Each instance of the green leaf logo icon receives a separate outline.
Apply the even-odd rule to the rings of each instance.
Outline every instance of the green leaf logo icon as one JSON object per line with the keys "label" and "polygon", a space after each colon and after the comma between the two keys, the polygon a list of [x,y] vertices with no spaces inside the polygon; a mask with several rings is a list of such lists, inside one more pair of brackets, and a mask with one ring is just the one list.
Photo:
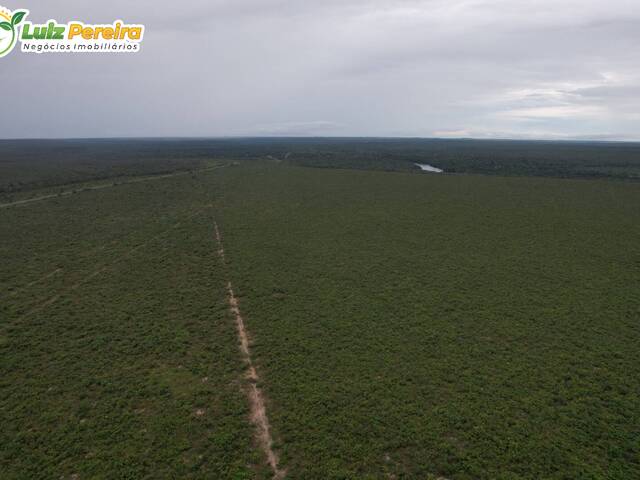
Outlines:
{"label": "green leaf logo icon", "polygon": [[5,35],[0,40],[0,57],[3,57],[9,54],[15,46],[17,42],[19,31],[17,26],[24,20],[25,16],[29,14],[28,10],[15,11],[12,15],[11,12],[3,8],[0,8],[0,19],[4,19],[9,21],[0,21],[0,31],[12,32],[10,38]]}
{"label": "green leaf logo icon", "polygon": [[12,15],[11,24],[14,26],[19,24],[24,18],[27,13],[26,11],[19,11]]}

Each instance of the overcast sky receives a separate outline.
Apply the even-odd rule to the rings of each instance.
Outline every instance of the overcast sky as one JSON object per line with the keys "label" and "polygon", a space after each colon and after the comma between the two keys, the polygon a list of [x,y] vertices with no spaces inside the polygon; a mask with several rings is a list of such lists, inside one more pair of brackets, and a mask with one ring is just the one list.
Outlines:
{"label": "overcast sky", "polygon": [[82,20],[87,23],[111,23],[114,19],[146,24],[145,39],[139,54],[24,54],[17,48],[0,62],[1,99],[0,138],[37,137],[193,136],[262,135],[472,137],[640,140],[640,0],[363,0],[111,0],[102,2],[81,0],[0,0],[0,5],[12,9],[28,8],[31,22]]}

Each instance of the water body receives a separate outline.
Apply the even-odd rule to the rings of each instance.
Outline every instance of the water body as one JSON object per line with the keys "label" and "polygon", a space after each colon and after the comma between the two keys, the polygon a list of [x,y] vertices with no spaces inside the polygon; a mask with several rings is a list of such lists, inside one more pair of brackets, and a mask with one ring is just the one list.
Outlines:
{"label": "water body", "polygon": [[443,170],[428,164],[423,164],[415,163],[416,167],[417,166],[423,171],[435,173],[443,173]]}

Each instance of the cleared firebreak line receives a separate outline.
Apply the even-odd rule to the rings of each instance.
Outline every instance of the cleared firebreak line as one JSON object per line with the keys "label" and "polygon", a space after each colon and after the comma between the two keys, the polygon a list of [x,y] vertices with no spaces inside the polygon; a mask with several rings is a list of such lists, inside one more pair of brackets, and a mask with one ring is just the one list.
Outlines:
{"label": "cleared firebreak line", "polygon": [[[256,430],[256,438],[264,452],[274,475],[274,480],[283,479],[286,475],[286,470],[278,468],[278,457],[273,448],[273,442],[263,394],[258,385],[259,377],[252,361],[247,330],[239,306],[239,302],[234,292],[230,279],[227,283],[228,302],[232,313],[235,318],[241,353],[247,366],[247,377],[249,385],[247,393],[249,399],[251,414],[251,418]],[[215,237],[218,247],[218,254],[223,264],[226,265],[226,259],[221,235],[217,224],[214,220]]]}

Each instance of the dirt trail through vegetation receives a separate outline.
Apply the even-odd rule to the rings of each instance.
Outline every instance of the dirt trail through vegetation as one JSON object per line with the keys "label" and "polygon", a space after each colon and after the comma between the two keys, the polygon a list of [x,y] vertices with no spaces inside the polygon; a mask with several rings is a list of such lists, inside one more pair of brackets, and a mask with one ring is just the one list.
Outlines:
{"label": "dirt trail through vegetation", "polygon": [[35,285],[48,279],[62,271],[62,268],[57,268],[49,273],[27,284],[22,287],[10,292],[8,295],[10,296],[14,296],[18,293]]}
{"label": "dirt trail through vegetation", "polygon": [[[247,367],[247,378],[249,382],[248,394],[251,412],[251,419],[255,426],[257,440],[264,452],[274,475],[274,480],[283,479],[286,475],[286,470],[278,468],[278,457],[273,449],[273,439],[270,432],[270,427],[263,394],[258,385],[259,377],[252,361],[249,343],[249,337],[239,306],[239,302],[234,292],[230,279],[227,283],[228,300],[231,311],[235,318],[242,355]],[[226,259],[221,235],[217,223],[214,222],[215,235],[218,246],[218,254],[221,259],[222,263],[226,265]]]}
{"label": "dirt trail through vegetation", "polygon": [[169,174],[165,174],[136,178],[118,183],[111,183],[88,186],[79,186],[75,189],[52,194],[44,195],[32,198],[1,204],[0,208],[23,205],[54,198],[64,197],[83,192],[105,189],[128,184],[137,183],[168,178],[204,172],[226,167],[227,164],[190,171],[182,171]]}
{"label": "dirt trail through vegetation", "polygon": [[[84,284],[105,271],[109,268],[124,260],[142,248],[166,234],[168,232],[180,226],[185,220],[181,220],[158,234],[143,242],[127,251],[114,262],[110,264],[104,265],[99,268],[73,285],[64,290],[60,293],[42,301],[36,306],[24,314],[22,318],[25,318],[44,309],[54,303],[61,298],[63,294],[75,290]],[[190,219],[202,212],[202,208],[186,218],[186,220]]]}

